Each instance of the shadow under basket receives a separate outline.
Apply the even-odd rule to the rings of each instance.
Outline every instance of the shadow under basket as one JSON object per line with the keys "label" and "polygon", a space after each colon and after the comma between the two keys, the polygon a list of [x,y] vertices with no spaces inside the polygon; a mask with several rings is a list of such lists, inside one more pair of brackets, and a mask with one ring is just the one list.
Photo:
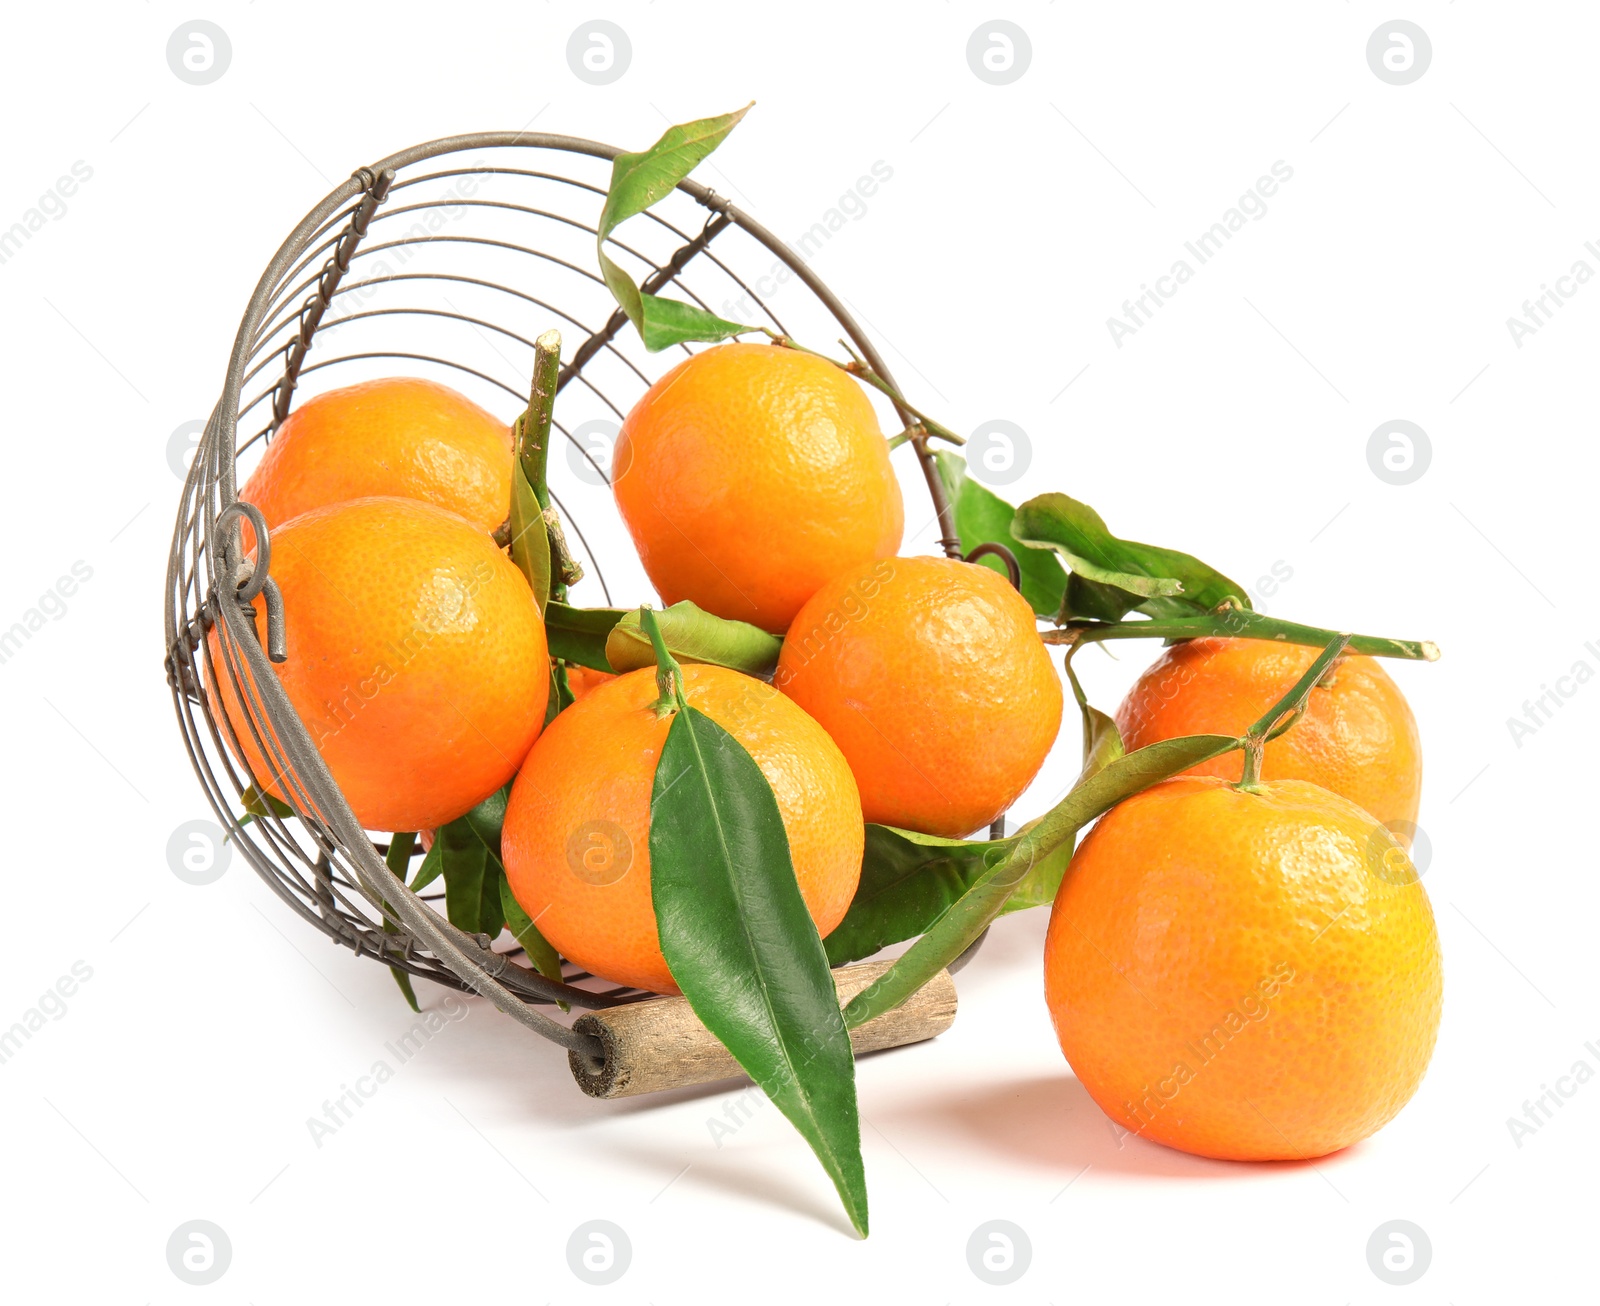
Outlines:
{"label": "shadow under basket", "polygon": [[[283,657],[284,612],[271,575],[271,538],[257,512],[237,498],[237,468],[288,416],[302,382],[327,369],[310,391],[403,372],[438,379],[499,412],[525,408],[535,339],[553,325],[576,344],[561,371],[554,425],[569,445],[566,458],[552,458],[552,495],[598,596],[611,602],[605,571],[573,509],[610,510],[604,447],[631,405],[687,348],[649,356],[598,277],[593,243],[616,148],[566,136],[504,132],[457,136],[415,146],[358,171],[313,208],[278,249],[254,290],[235,339],[222,392],[204,428],[184,484],[165,578],[166,669],[180,728],[197,775],[230,840],[286,905],[338,944],[416,977],[485,998],[528,1029],[567,1050],[575,1081],[594,1097],[623,1096],[736,1077],[739,1067],[682,1000],[615,988],[567,965],[560,982],[542,976],[492,939],[458,930],[386,866],[386,842],[360,827],[270,667]],[[688,181],[606,244],[649,293],[665,289],[717,312],[821,344],[842,336],[883,377],[891,374],[855,319],[798,254],[731,203],[697,182]],[[957,1005],[947,970],[901,1007],[852,1031],[858,1052],[916,1042],[948,1029]],[[295,815],[239,816],[250,778],[227,716],[213,710],[203,687],[225,677],[245,708],[255,747],[274,770]],[[947,498],[925,443],[913,440],[947,555],[961,554]],[[864,987],[887,963],[869,962],[834,973],[844,998]],[[258,541],[256,565],[244,559],[240,526],[248,518]],[[269,631],[265,648],[255,634],[255,604],[265,604]],[[803,249],[829,237],[821,223],[800,241]]]}

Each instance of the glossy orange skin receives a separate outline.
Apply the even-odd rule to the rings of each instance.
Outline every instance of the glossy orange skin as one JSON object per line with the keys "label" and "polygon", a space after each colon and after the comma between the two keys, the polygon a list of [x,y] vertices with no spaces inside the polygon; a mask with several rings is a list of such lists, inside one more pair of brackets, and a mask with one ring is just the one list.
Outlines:
{"label": "glossy orange skin", "polygon": [[1036,775],[1059,732],[1063,701],[1061,682],[1039,637],[1032,609],[1004,579],[987,568],[945,558],[914,557],[883,560],[857,567],[828,582],[801,610],[786,637],[773,683],[823,725],[848,759],[859,786],[866,820],[949,837],[962,837],[984,827],[1013,803]]}
{"label": "glossy orange skin", "polygon": [[[560,954],[613,982],[667,994],[678,992],[660,948],[651,893],[649,844],[650,810],[656,767],[671,722],[652,711],[658,694],[654,670],[642,669],[601,684],[556,717],[529,755],[513,787],[502,833],[504,863],[512,893]],[[683,669],[687,700],[743,743],[773,788],[788,837],[799,888],[821,935],[826,935],[844,918],[859,880],[864,838],[859,799],[848,765],[820,727],[764,682],[714,665],[686,665]]]}
{"label": "glossy orange skin", "polygon": [[719,616],[748,622],[775,633],[784,631],[805,601],[832,577],[858,564],[896,554],[903,536],[903,502],[876,416],[859,383],[825,360],[780,347],[734,343],[704,350],[672,369],[635,405],[620,430],[615,459],[614,496],[650,579],[667,604],[686,599]]}
{"label": "glossy orange skin", "polygon": [[[1266,779],[1304,779],[1348,798],[1385,823],[1409,848],[1420,801],[1422,770],[1421,742],[1413,715],[1401,691],[1373,657],[1348,654],[1312,692],[1304,716],[1289,731],[1267,745],[1261,773]],[[1320,654],[1318,648],[1261,640],[1204,638],[1173,645],[1143,673],[1116,713],[1117,723],[1129,750],[1168,738],[1197,733],[1241,734],[1287,692]],[[1234,752],[1188,771],[1237,781],[1242,773],[1242,754]]]}
{"label": "glossy orange skin", "polygon": [[[396,832],[434,828],[459,816],[511,779],[542,727],[550,683],[544,627],[528,583],[488,535],[452,512],[415,500],[378,496],[327,506],[286,522],[272,532],[271,574],[284,598],[288,661],[273,668],[358,820],[368,829]],[[230,680],[223,673],[207,686],[229,715],[251,773],[278,797],[286,797],[255,743]],[[256,601],[256,625],[265,637],[265,602]],[[210,635],[214,665],[223,667],[215,630]]]}
{"label": "glossy orange skin", "polygon": [[1078,848],[1054,905],[1045,950],[1045,994],[1063,1051],[1082,1084],[1111,1119],[1132,1132],[1187,1152],[1224,1159],[1275,1160],[1319,1157],[1366,1138],[1394,1117],[1418,1088],[1436,1041],[1442,990],[1440,952],[1431,907],[1404,851],[1371,815],[1347,800],[1302,780],[1269,781],[1252,794],[1216,778],[1183,777],[1159,784],[1111,809]]}
{"label": "glossy orange skin", "polygon": [[282,423],[240,496],[260,508],[270,528],[317,507],[362,497],[397,496],[417,499],[450,509],[492,534],[509,516],[512,462],[510,429],[495,416],[448,387],[419,378],[387,378],[325,392],[305,401]]}

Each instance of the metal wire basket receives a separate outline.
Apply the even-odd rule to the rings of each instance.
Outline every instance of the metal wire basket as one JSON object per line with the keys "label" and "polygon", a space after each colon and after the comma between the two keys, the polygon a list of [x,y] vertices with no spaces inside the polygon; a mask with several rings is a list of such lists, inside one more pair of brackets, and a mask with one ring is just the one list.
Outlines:
{"label": "metal wire basket", "polygon": [[[543,977],[486,936],[464,934],[413,892],[385,865],[386,844],[359,826],[268,664],[283,657],[283,609],[271,576],[271,537],[257,510],[237,499],[237,463],[282,425],[305,378],[326,370],[333,385],[404,371],[433,376],[506,413],[525,406],[535,337],[553,324],[580,341],[561,371],[555,426],[572,445],[568,482],[552,484],[553,497],[607,603],[606,560],[590,547],[577,513],[609,498],[606,472],[584,432],[615,425],[675,355],[648,356],[594,269],[594,236],[616,148],[568,136],[503,132],[449,137],[413,147],[360,170],[313,207],[272,257],[243,314],[223,385],[186,478],[171,546],[165,598],[168,679],[185,745],[217,816],[254,869],[289,907],[336,942],[405,972],[487,998],[522,1025],[572,1052],[575,1071],[605,1056],[600,1041],[546,1014],[558,1002],[580,1011],[612,1007],[651,995],[610,987],[568,966],[561,983]],[[734,205],[697,182],[687,181],[609,246],[649,292],[667,287],[702,306],[811,341],[844,335],[880,375],[890,371],[853,317],[800,256]],[[245,708],[256,747],[273,768],[296,814],[292,821],[269,814],[241,823],[241,798],[250,784],[227,715],[213,709],[203,688],[226,677]],[[949,506],[928,448],[915,440],[945,552],[961,552]],[[255,635],[255,602],[266,605],[270,632],[265,649]],[[249,518],[258,544],[254,564],[246,558],[239,528]]]}

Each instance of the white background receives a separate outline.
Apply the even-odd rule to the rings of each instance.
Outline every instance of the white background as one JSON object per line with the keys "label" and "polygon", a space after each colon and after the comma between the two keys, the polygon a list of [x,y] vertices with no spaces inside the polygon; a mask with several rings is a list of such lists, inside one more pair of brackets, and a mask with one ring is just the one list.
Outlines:
{"label": "white background", "polygon": [[[1420,2],[1401,12],[1431,36],[1432,65],[1410,86],[1380,81],[1364,54],[1389,5],[944,5],[176,4],[8,8],[0,60],[6,140],[0,230],[19,219],[80,159],[94,174],[0,271],[5,458],[0,627],[9,626],[79,560],[93,576],[0,671],[9,847],[0,1026],[11,1024],[80,959],[93,976],[0,1070],[4,1121],[0,1283],[14,1300],[328,1302],[375,1290],[424,1302],[484,1294],[533,1302],[755,1300],[1497,1302],[1592,1292],[1592,1189],[1600,1084],[1586,1084],[1519,1147],[1506,1122],[1580,1060],[1600,1070],[1594,967],[1593,682],[1518,747],[1506,722],[1580,660],[1600,670],[1593,592],[1593,382],[1600,287],[1584,286],[1519,349],[1505,322],[1600,239],[1592,10]],[[857,307],[910,392],[959,430],[1002,417],[1030,433],[1034,460],[1019,490],[1063,489],[1096,505],[1118,533],[1190,549],[1249,584],[1281,562],[1293,578],[1261,605],[1277,615],[1442,644],[1437,665],[1390,665],[1420,719],[1428,759],[1422,813],[1447,977],[1443,1028],[1430,1074],[1405,1113],[1371,1141],[1312,1165],[1241,1166],[1200,1160],[1114,1134],[1060,1059],[1039,991],[1044,912],[1008,919],[960,981],[961,1017],[937,1043],[865,1060],[859,1074],[874,1231],[857,1242],[805,1145],[768,1105],[718,1148],[709,1129],[736,1091],[602,1104],[579,1095],[560,1055],[477,1001],[318,1148],[305,1124],[413,1023],[383,968],[330,946],[276,901],[241,861],[206,888],[175,878],[165,848],[177,825],[210,814],[183,754],[163,679],[158,597],[179,486],[166,461],[169,436],[215,403],[236,323],[260,269],[297,219],[350,169],[408,144],[457,131],[529,126],[644,147],[665,124],[759,102],[702,177],[792,239],[880,159],[894,174],[814,265]],[[1105,322],[1280,159],[1294,178],[1150,323],[1116,347]],[[567,1268],[566,1238],[591,1217],[623,1227],[633,1263],[614,1287],[587,1287]],[[183,1285],[166,1265],[168,1235],[192,1218],[226,1230],[232,1264],[213,1287]],[[1002,1290],[970,1273],[967,1237],[988,1219],[1012,1220],[1032,1241],[1028,1273]],[[1392,1288],[1368,1269],[1368,1235],[1396,1217],[1426,1230],[1433,1262],[1415,1285]],[[186,85],[167,66],[168,36],[197,15],[228,32],[233,61],[211,86]],[[569,34],[595,16],[625,28],[632,63],[611,85],[580,82],[565,59]],[[1011,85],[986,85],[965,59],[974,28],[1000,15],[1029,34],[1032,62]],[[1367,437],[1389,419],[1416,421],[1432,439],[1426,474],[1395,487],[1369,469]],[[1153,648],[1082,659],[1092,695],[1109,708]],[[1072,776],[1072,730],[1017,815],[1037,813]],[[621,550],[620,528],[591,512],[592,530]]]}

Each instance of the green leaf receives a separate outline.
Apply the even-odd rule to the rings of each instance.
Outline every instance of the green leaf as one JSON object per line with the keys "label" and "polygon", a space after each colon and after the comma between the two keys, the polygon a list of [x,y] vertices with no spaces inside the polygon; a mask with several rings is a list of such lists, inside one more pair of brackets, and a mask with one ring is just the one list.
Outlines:
{"label": "green leaf", "polygon": [[426,853],[423,860],[409,886],[413,893],[420,893],[422,889],[432,883],[443,872],[443,850],[436,833],[433,843]]}
{"label": "green leaf", "polygon": [[[1023,910],[1052,905],[1070,863],[1076,844],[1076,834],[1050,852],[1037,860],[1027,871],[1004,903],[999,914],[1004,915]],[[1025,834],[1036,823],[1031,823],[1023,829]]]}
{"label": "green leaf", "polygon": [[579,665],[607,672],[613,670],[606,656],[607,638],[611,630],[629,610],[574,607],[561,602],[551,602],[545,614],[546,637],[551,656]]}
{"label": "green leaf", "polygon": [[[501,897],[502,910],[506,924],[526,952],[530,962],[539,973],[549,979],[559,982],[563,979],[560,958],[554,947],[547,941],[513,895],[507,879],[502,873],[498,878]],[[558,1003],[564,1011],[568,1009],[567,1003]]]}
{"label": "green leaf", "polygon": [[256,785],[251,784],[241,793],[241,802],[246,815],[238,822],[241,826],[248,824],[251,820],[273,815],[283,819],[293,815],[293,807],[274,796],[258,789]]}
{"label": "green leaf", "polygon": [[1079,779],[1085,779],[1124,754],[1124,744],[1118,727],[1113,719],[1090,704],[1073,666],[1073,659],[1082,644],[1069,647],[1064,659],[1064,668],[1082,719],[1082,767]]}
{"label": "green leaf", "polygon": [[614,160],[610,185],[597,230],[597,250],[603,281],[639,332],[648,350],[654,351],[685,341],[715,341],[758,328],[732,323],[695,306],[642,293],[630,276],[607,255],[604,243],[616,227],[671,193],[705,157],[717,148],[748,111],[749,105],[741,110],[670,127],[650,149],[643,152],[618,154]]}
{"label": "green leaf", "polygon": [[669,127],[648,151],[619,153],[614,159],[610,184],[598,227],[600,238],[604,239],[623,221],[642,212],[674,190],[698,164],[722,143],[753,105],[753,101],[740,110]]}
{"label": "green leaf", "polygon": [[695,342],[714,343],[742,334],[759,331],[759,327],[729,321],[695,305],[646,293],[641,295],[641,321],[637,324],[646,350],[656,352],[681,343]]}
{"label": "green leaf", "polygon": [[[965,461],[960,455],[940,450],[936,455],[938,469],[954,511],[956,530],[964,553],[969,553],[981,543],[999,543],[1011,548],[1019,563],[1022,595],[1039,615],[1052,618],[1060,611],[1068,575],[1052,551],[1017,547],[1010,530],[1016,510],[969,475]],[[1005,567],[999,559],[987,556],[978,562],[1005,575]]]}
{"label": "green leaf", "polygon": [[547,702],[545,725],[548,726],[552,720],[575,701],[575,696],[571,688],[567,666],[562,662],[551,660],[551,685]]}
{"label": "green leaf", "polygon": [[497,861],[502,860],[501,845],[501,834],[509,800],[510,787],[508,783],[470,810],[461,818],[484,844]]}
{"label": "green leaf", "polygon": [[989,865],[1009,851],[1009,841],[968,841],[944,838],[868,823],[866,829],[861,880],[846,916],[824,941],[830,965],[839,966],[873,955],[884,947],[921,935],[944,911],[965,893]]}
{"label": "green leaf", "polygon": [[971,888],[936,920],[930,928],[873,983],[854,997],[844,1011],[848,1024],[853,1027],[899,1005],[963,952],[1001,912],[1010,897],[1034,867],[1063,846],[1069,846],[1080,829],[1116,803],[1164,779],[1241,746],[1239,739],[1221,735],[1198,735],[1165,740],[1127,754],[1078,784],[1034,826],[1007,841],[1011,846],[1006,856],[979,876]]}
{"label": "green leaf", "polygon": [[1010,529],[1015,538],[1032,549],[1052,549],[1061,556],[1072,573],[1067,586],[1064,615],[1114,621],[1135,608],[1153,617],[1193,615],[1210,612],[1226,602],[1248,609],[1250,605],[1244,588],[1194,557],[1177,551],[1114,537],[1094,509],[1062,493],[1048,493],[1028,500],[1019,507]]}
{"label": "green leaf", "polygon": [[447,918],[465,932],[486,934],[492,939],[500,933],[505,921],[498,882],[504,877],[500,865],[466,816],[440,827],[435,837],[435,846],[441,850]]}
{"label": "green leaf", "polygon": [[548,533],[537,497],[519,460],[513,460],[511,513],[511,551],[513,560],[528,581],[541,614],[549,607],[552,564]]}
{"label": "green leaf", "polygon": [[[1083,764],[1076,784],[1080,784],[1123,756],[1126,752],[1116,721],[1089,703],[1073,667],[1073,657],[1082,645],[1072,645],[1064,658],[1067,676],[1082,718]],[[1031,866],[1005,905],[1001,914],[1052,904],[1069,864],[1076,844],[1076,834]],[[1028,834],[1039,821],[1023,826],[1021,834]]]}
{"label": "green leaf", "polygon": [[854,1227],[865,1236],[868,1218],[852,1052],[825,951],[797,885],[783,822],[770,785],[742,745],[707,716],[682,702],[681,696],[655,772],[650,837],[651,887],[661,946],[672,974],[696,1014],[806,1139],[834,1183]]}
{"label": "green leaf", "polygon": [[[406,877],[416,838],[415,832],[397,832],[392,835],[385,859],[386,866],[403,883]],[[420,1008],[409,973],[398,966],[390,966],[391,973],[413,1013],[420,1013]],[[385,915],[382,924],[383,933],[398,934],[398,927]]]}
{"label": "green leaf", "polygon": [[[654,613],[662,635],[673,657],[681,662],[719,665],[760,677],[771,673],[777,664],[782,640],[748,623],[716,617],[686,599]],[[657,665],[657,661],[651,640],[642,628],[640,612],[635,609],[625,613],[609,632],[605,646],[609,669],[619,673]]]}

